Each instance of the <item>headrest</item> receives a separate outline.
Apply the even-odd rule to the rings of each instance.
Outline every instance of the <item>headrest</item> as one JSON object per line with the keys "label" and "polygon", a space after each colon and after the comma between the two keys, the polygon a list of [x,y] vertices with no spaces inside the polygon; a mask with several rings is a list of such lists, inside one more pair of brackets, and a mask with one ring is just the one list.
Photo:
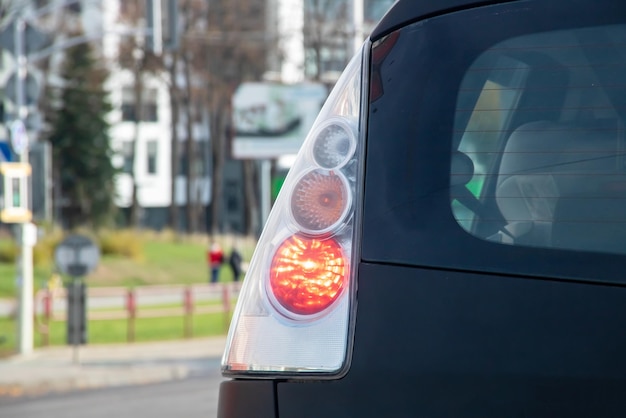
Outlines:
{"label": "headrest", "polygon": [[461,186],[467,184],[472,178],[474,174],[474,166],[473,162],[470,157],[466,154],[461,152],[455,152],[452,154],[451,165],[451,178],[450,182],[451,186]]}
{"label": "headrest", "polygon": [[533,174],[551,171],[554,166],[570,143],[571,139],[571,131],[563,125],[548,121],[538,121],[522,125],[511,134],[505,148],[501,162],[499,176],[504,177],[521,174]]}
{"label": "headrest", "polygon": [[507,142],[501,162],[499,175],[501,180],[513,175],[531,174],[572,171],[588,172],[611,166],[611,160],[615,158],[617,137],[615,125],[610,130],[605,122],[586,125],[557,123],[548,121],[538,121],[523,125],[514,131]]}

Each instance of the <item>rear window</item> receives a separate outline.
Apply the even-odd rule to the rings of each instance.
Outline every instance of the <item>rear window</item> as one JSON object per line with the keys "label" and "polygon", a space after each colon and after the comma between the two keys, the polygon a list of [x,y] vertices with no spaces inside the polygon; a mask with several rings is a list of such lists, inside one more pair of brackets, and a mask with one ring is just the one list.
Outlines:
{"label": "rear window", "polygon": [[368,106],[364,197],[361,254],[363,261],[523,276],[626,283],[623,273],[626,249],[626,68],[626,2],[603,0],[567,2],[552,0],[530,0],[466,9],[416,22],[375,43],[371,67],[371,90]]}
{"label": "rear window", "polygon": [[609,25],[547,32],[517,37],[498,43],[479,56],[467,70],[460,87],[455,118],[454,143],[451,168],[451,198],[453,214],[460,226],[474,236],[499,244],[616,253],[626,253],[626,166],[624,156],[626,145],[623,123],[626,86],[626,25]]}

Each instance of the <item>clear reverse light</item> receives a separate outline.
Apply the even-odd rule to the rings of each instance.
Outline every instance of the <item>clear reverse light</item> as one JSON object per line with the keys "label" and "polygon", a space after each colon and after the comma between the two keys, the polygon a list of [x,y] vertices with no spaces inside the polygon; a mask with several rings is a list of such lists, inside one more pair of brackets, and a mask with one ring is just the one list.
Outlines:
{"label": "clear reverse light", "polygon": [[341,173],[317,169],[306,173],[298,180],[292,192],[290,205],[293,218],[303,232],[315,234],[323,234],[333,230],[346,215],[350,208],[351,198],[348,181]]}

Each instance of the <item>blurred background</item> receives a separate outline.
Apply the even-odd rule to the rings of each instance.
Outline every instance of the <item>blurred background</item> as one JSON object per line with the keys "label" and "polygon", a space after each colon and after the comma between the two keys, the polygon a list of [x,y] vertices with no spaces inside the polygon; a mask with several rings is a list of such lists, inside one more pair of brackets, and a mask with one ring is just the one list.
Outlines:
{"label": "blurred background", "polygon": [[[0,356],[28,352],[37,347],[68,344],[68,286],[78,280],[85,285],[83,344],[146,341],[224,335],[239,286],[261,229],[299,147],[340,72],[393,1],[385,0],[0,0],[0,235]],[[98,248],[97,260],[80,277],[72,277],[59,264],[58,248],[69,233],[85,236]],[[210,246],[214,242],[222,248],[217,283],[210,283]],[[229,262],[234,248],[241,255],[239,278]]]}

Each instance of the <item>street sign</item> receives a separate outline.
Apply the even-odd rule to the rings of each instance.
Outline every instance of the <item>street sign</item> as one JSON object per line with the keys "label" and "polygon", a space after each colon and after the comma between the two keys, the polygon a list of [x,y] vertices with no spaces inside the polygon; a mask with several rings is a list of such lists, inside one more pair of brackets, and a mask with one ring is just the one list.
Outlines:
{"label": "street sign", "polygon": [[[37,78],[30,72],[28,72],[24,80],[24,106],[33,106],[37,104],[40,94],[40,87]],[[17,77],[17,72],[13,72],[6,81],[4,89],[5,97],[13,103],[17,103],[16,93]]]}
{"label": "street sign", "polygon": [[[42,116],[40,112],[35,109],[28,111],[26,119],[22,119],[25,126],[27,132],[38,132],[42,130],[43,122]],[[5,116],[5,120],[10,127],[11,121],[18,120],[18,118],[12,108]]]}
{"label": "street sign", "polygon": [[[51,37],[29,23],[26,22],[24,30],[25,52],[27,55],[38,51],[48,43],[50,42]],[[6,50],[14,52],[15,38],[15,28],[16,22],[14,19],[0,31],[0,45]]]}
{"label": "street sign", "polygon": [[12,153],[12,152],[8,143],[4,141],[0,141],[0,162],[11,162],[13,158]]}
{"label": "street sign", "polygon": [[22,120],[18,119],[11,123],[11,128],[10,126],[11,134],[11,144],[15,153],[21,155],[25,151],[28,146],[28,136],[25,125]]}
{"label": "street sign", "polygon": [[85,276],[95,269],[99,263],[100,255],[100,250],[90,238],[82,235],[74,234],[67,237],[55,248],[55,262],[57,267],[61,273],[74,277],[80,277]]}

